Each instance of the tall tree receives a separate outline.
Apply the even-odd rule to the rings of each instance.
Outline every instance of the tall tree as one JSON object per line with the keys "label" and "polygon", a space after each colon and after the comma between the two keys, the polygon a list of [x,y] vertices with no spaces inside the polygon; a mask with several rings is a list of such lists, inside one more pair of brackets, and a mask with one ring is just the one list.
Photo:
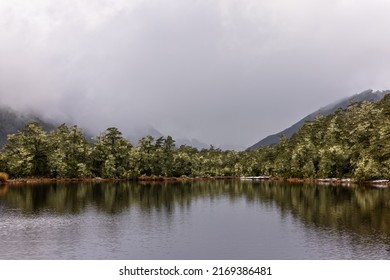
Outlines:
{"label": "tall tree", "polygon": [[49,149],[48,162],[51,175],[55,177],[90,177],[92,174],[89,169],[90,161],[91,146],[84,137],[81,129],[76,126],[69,127],[63,124],[57,128],[58,129],[51,132],[48,137]]}
{"label": "tall tree", "polygon": [[17,133],[8,135],[8,142],[3,150],[4,155],[7,159],[7,168],[9,173],[17,177],[38,176],[44,176],[49,174],[47,160],[48,156],[47,145],[47,135],[38,123],[30,123],[26,125],[24,129]]}
{"label": "tall tree", "polygon": [[96,142],[93,149],[92,155],[92,168],[95,175],[105,177],[115,177],[122,178],[130,176],[132,167],[130,157],[132,146],[130,142],[123,137],[121,132],[116,127],[110,127],[96,138]]}

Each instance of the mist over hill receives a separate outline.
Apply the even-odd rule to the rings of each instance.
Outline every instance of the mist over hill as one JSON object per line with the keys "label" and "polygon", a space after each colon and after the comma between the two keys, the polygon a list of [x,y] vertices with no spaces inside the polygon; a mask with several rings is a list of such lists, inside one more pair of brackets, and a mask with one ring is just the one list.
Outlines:
{"label": "mist over hill", "polygon": [[380,100],[388,93],[390,93],[390,90],[376,91],[369,89],[357,94],[340,100],[323,107],[316,111],[308,115],[291,126],[282,131],[268,136],[264,138],[247,149],[254,149],[279,143],[279,136],[284,135],[288,139],[302,127],[306,121],[312,121],[319,115],[327,116],[335,112],[339,109],[345,109],[351,104],[356,102],[367,101],[371,101],[376,102]]}
{"label": "mist over hill", "polygon": [[[390,93],[390,90],[376,91],[370,89],[360,93],[340,100],[323,107],[316,111],[308,115],[291,126],[280,132],[268,136],[258,142],[247,149],[254,149],[279,143],[279,136],[283,135],[288,139],[302,127],[305,122],[314,120],[319,115],[326,116],[333,113],[338,109],[346,109],[351,103],[364,101],[364,100],[377,102],[382,99],[385,94]],[[3,146],[7,139],[7,135],[14,133],[24,128],[27,123],[34,122],[38,122],[45,131],[50,131],[56,128],[60,124],[66,121],[50,120],[42,118],[39,114],[19,112],[7,106],[0,105],[0,147]],[[143,137],[150,135],[156,139],[167,135],[150,126],[144,126],[139,128],[124,132],[124,135],[134,146],[138,145],[138,140]],[[175,144],[178,148],[182,145],[191,146],[200,149],[207,148],[211,146],[195,138],[177,138],[173,137],[175,140]],[[243,150],[242,147],[237,146],[215,145],[225,150]],[[88,127],[82,129],[87,139],[92,140],[93,134],[89,132]]]}
{"label": "mist over hill", "polygon": [[55,129],[57,126],[57,124],[42,120],[39,116],[32,114],[24,114],[16,111],[9,107],[5,106],[0,106],[0,147],[3,146],[7,139],[7,135],[10,134],[15,133],[19,130],[23,129],[27,123],[36,122],[40,124],[45,131],[49,131]]}
{"label": "mist over hill", "polygon": [[[49,120],[43,118],[37,114],[31,113],[23,113],[6,106],[0,106],[0,148],[7,142],[7,135],[15,133],[24,128],[28,123],[35,122],[39,123],[44,130],[48,132],[57,128],[62,123],[69,123],[65,121]],[[142,127],[134,128],[124,135],[134,146],[138,146],[138,140],[147,136],[151,136],[156,139],[166,136],[161,132],[150,126],[144,126]],[[182,138],[177,138],[174,145],[178,146],[185,145],[194,147],[198,149],[208,148],[210,146],[196,139]],[[93,135],[87,128],[83,128],[84,135],[89,141],[93,141]]]}

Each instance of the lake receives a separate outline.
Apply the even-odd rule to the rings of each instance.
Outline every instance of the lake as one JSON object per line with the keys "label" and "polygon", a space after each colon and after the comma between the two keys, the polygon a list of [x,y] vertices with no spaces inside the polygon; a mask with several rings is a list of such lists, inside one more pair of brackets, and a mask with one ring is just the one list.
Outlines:
{"label": "lake", "polygon": [[224,181],[220,180],[154,184],[130,182],[108,183],[65,183],[34,185],[0,186],[0,259],[199,259],[360,259],[390,259],[390,188],[274,182],[251,182],[235,180]]}

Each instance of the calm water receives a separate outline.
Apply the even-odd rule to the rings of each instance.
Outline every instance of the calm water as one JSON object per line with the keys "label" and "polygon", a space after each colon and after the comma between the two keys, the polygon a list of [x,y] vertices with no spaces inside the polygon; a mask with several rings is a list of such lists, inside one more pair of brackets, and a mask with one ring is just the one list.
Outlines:
{"label": "calm water", "polygon": [[330,186],[307,184],[294,184],[270,182],[212,181],[175,184],[99,183],[65,184],[30,186],[0,186],[0,259],[390,259],[390,188]]}

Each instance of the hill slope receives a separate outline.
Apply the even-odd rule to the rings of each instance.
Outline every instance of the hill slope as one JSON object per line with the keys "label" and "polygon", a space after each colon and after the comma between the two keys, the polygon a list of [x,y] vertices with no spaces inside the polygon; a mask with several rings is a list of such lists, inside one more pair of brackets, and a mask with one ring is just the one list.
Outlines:
{"label": "hill slope", "polygon": [[24,114],[19,113],[8,107],[0,106],[0,147],[3,146],[7,139],[7,134],[15,133],[19,130],[23,129],[27,123],[32,122],[36,122],[40,123],[45,131],[49,131],[56,128],[58,125],[44,121],[39,117],[34,115]]}
{"label": "hill slope", "polygon": [[384,94],[390,93],[390,90],[380,91],[367,90],[360,93],[328,105],[308,115],[299,121],[288,128],[278,133],[270,135],[261,140],[252,146],[247,149],[255,149],[266,146],[279,143],[279,135],[284,135],[288,139],[301,128],[306,121],[313,121],[318,115],[322,115],[326,116],[333,113],[338,109],[346,109],[348,105],[355,102],[368,101],[372,101],[376,102],[382,99],[386,95]]}

